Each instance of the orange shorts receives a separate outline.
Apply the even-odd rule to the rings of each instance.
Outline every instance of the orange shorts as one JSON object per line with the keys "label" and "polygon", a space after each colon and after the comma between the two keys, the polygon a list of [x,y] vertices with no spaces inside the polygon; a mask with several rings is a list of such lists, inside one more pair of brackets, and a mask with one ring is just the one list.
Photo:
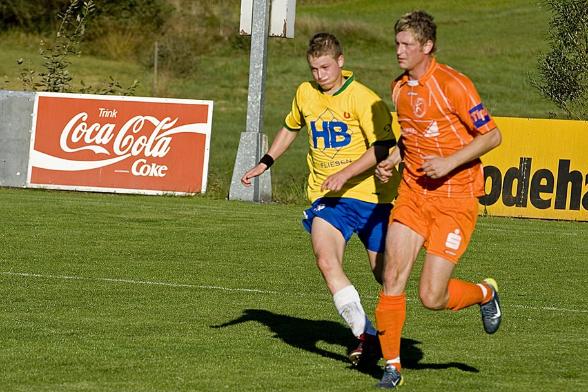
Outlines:
{"label": "orange shorts", "polygon": [[467,248],[476,224],[478,213],[478,199],[474,197],[470,198],[454,198],[425,196],[414,191],[407,187],[403,187],[396,200],[390,218],[390,223],[396,221],[405,225],[424,237],[424,246],[428,253],[435,254],[456,264]]}

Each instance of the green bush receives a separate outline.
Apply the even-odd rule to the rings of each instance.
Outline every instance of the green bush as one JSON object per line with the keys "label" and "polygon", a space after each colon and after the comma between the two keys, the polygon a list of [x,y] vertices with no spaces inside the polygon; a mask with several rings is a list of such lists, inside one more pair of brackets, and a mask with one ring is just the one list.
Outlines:
{"label": "green bush", "polygon": [[[175,76],[184,76],[198,70],[198,59],[202,56],[227,49],[248,50],[249,44],[238,33],[240,6],[239,0],[219,0],[212,2],[205,0],[93,0],[94,9],[91,17],[86,22],[83,42],[80,42],[80,51],[108,59],[134,61],[149,67],[153,66],[154,44],[158,42],[159,52],[159,69]],[[38,1],[18,0],[3,0],[0,4],[0,31],[14,29],[50,37],[45,40],[49,46],[53,45],[53,36],[61,27],[56,23],[58,16],[71,6],[71,0],[42,0]],[[78,1],[71,11],[79,13],[86,2]]]}
{"label": "green bush", "polygon": [[[110,22],[113,26],[117,26],[134,29],[136,32],[157,31],[164,25],[172,9],[168,1],[164,0],[95,0],[96,11],[94,20],[99,27],[106,22]],[[68,8],[70,4],[70,0],[3,0],[0,4],[0,30],[5,30],[13,28],[18,28],[27,32],[40,33],[55,30],[55,21],[58,14]],[[76,12],[82,8],[85,2],[79,1]],[[94,35],[102,34],[104,29],[97,29]]]}
{"label": "green bush", "polygon": [[153,66],[154,44],[158,43],[159,69],[175,76],[184,76],[197,70],[199,57],[220,50],[228,42],[230,47],[239,46],[238,29],[240,6],[238,0],[219,0],[212,2],[205,0],[95,0],[96,12],[89,24],[84,46],[84,52],[110,59],[136,61],[148,67]]}
{"label": "green bush", "polygon": [[551,50],[539,58],[538,65],[539,76],[533,79],[532,83],[542,95],[550,100],[567,113],[568,117],[579,119],[588,119],[588,0],[544,0],[545,5],[551,10],[553,16],[550,25],[550,31],[549,42]]}
{"label": "green bush", "polygon": [[95,0],[96,8],[95,14],[88,25],[88,31],[86,39],[85,50],[92,54],[119,60],[140,60],[152,52],[153,43],[164,31],[167,23],[174,11],[173,7],[166,0],[127,0],[123,1],[113,0]]}
{"label": "green bush", "polygon": [[35,1],[25,0],[3,0],[0,4],[0,30],[4,31],[10,29],[18,28],[26,32],[40,33],[49,31],[55,27],[55,22],[58,11],[66,8],[70,2],[69,0],[39,0]]}

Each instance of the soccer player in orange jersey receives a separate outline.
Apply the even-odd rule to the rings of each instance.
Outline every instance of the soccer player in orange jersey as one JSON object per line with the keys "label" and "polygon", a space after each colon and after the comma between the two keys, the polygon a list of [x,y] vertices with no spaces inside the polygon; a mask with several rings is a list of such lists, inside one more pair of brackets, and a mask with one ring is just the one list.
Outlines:
{"label": "soccer player in orange jersey", "polygon": [[392,95],[401,128],[400,147],[376,167],[376,175],[383,183],[389,180],[393,169],[402,159],[404,168],[398,196],[391,217],[387,237],[383,277],[383,287],[376,309],[376,323],[386,365],[383,377],[378,386],[384,388],[394,388],[402,383],[400,356],[401,335],[406,313],[406,301],[405,288],[420,249],[424,246],[426,254],[419,281],[419,296],[423,305],[430,310],[450,309],[456,311],[476,304],[480,305],[484,330],[493,334],[499,327],[501,315],[496,282],[492,279],[486,279],[478,284],[452,278],[453,271],[468,244],[476,223],[478,211],[478,197],[484,195],[483,171],[479,157],[498,146],[501,141],[501,133],[486,110],[471,80],[447,65],[439,64],[434,56],[436,41],[436,26],[431,16],[420,10],[403,15],[395,24],[396,57],[403,74],[392,83]]}

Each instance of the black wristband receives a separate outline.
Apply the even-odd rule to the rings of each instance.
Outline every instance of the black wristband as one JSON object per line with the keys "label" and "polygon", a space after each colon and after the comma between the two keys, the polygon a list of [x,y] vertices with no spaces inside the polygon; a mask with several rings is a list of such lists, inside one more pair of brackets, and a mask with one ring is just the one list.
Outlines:
{"label": "black wristband", "polygon": [[273,165],[274,161],[274,160],[269,154],[265,154],[260,160],[259,163],[262,163],[266,165],[268,169]]}

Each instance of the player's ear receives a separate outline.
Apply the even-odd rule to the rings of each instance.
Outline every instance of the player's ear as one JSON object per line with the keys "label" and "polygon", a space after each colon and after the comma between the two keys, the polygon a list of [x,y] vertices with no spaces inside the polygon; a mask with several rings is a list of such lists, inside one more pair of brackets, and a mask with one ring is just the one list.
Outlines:
{"label": "player's ear", "polygon": [[339,67],[342,68],[344,64],[344,57],[342,53],[341,55],[339,55],[337,59],[336,58]]}
{"label": "player's ear", "polygon": [[434,45],[433,41],[429,40],[423,45],[423,52],[428,55],[432,53],[434,46]]}

